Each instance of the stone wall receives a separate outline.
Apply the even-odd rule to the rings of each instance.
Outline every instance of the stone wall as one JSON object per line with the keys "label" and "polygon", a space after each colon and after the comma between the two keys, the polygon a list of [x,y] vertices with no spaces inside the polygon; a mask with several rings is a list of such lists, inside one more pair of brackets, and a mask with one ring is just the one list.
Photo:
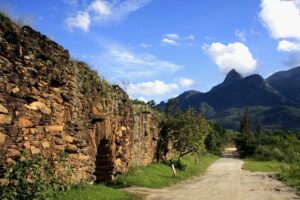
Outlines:
{"label": "stone wall", "polygon": [[135,165],[145,165],[157,160],[157,148],[159,137],[160,130],[159,129],[157,120],[159,113],[153,110],[146,105],[142,104],[138,104],[133,106],[133,116],[134,122],[132,138],[133,145],[132,150],[132,163]]}
{"label": "stone wall", "polygon": [[125,173],[131,165],[147,164],[155,160],[156,147],[159,131],[150,110],[142,113],[133,112],[132,104],[127,95],[120,87],[109,85],[106,81],[99,78],[96,72],[89,69],[85,63],[70,60],[69,52],[61,46],[50,40],[46,36],[27,27],[20,28],[7,18],[0,15],[0,174],[7,164],[14,161],[15,157],[24,151],[29,155],[34,154],[39,154],[46,158],[50,155],[57,159],[61,152],[67,152],[69,162],[73,171],[72,182],[85,181],[100,181],[111,180],[118,174]]}

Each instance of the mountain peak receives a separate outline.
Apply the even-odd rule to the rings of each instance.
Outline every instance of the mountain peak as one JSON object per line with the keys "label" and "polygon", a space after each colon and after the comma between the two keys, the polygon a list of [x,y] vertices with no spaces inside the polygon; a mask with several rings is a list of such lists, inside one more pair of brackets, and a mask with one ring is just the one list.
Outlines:
{"label": "mountain peak", "polygon": [[240,80],[244,77],[234,69],[232,69],[227,75],[224,81],[225,82],[230,82]]}

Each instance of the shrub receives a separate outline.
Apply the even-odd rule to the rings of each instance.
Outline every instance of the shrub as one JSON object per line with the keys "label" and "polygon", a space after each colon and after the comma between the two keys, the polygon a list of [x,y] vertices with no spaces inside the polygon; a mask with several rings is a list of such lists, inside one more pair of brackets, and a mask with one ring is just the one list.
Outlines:
{"label": "shrub", "polygon": [[[58,177],[57,170],[58,167],[63,168],[65,172],[68,167],[66,163],[66,159],[62,157],[58,160],[56,160],[52,157],[46,160],[39,155],[35,155],[27,156],[24,152],[21,155],[17,157],[15,163],[10,163],[5,169],[4,174],[4,178],[9,180],[9,186],[0,186],[0,199],[4,200],[25,199],[48,199],[57,191],[63,191],[68,188],[68,184],[64,177]],[[64,174],[65,177],[71,175],[67,169],[67,173],[62,173]]]}

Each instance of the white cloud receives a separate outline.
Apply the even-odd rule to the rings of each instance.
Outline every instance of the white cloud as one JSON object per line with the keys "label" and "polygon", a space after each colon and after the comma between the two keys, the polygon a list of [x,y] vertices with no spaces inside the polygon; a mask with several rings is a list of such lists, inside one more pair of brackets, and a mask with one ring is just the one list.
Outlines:
{"label": "white cloud", "polygon": [[227,46],[221,43],[213,43],[210,45],[203,45],[203,49],[211,58],[215,64],[219,66],[219,70],[224,74],[228,73],[231,69],[235,69],[242,74],[248,74],[254,72],[256,68],[257,64],[257,62],[253,57],[248,47],[242,43],[237,42],[235,43],[229,43]]}
{"label": "white cloud", "polygon": [[300,66],[300,42],[293,42],[285,40],[283,40],[279,42],[278,47],[277,46],[278,51],[280,51],[288,53],[287,58],[285,59],[283,63],[287,66],[292,68],[298,66]]}
{"label": "white cloud", "polygon": [[73,28],[77,28],[81,29],[86,32],[90,29],[89,28],[91,22],[90,17],[88,12],[81,12],[79,11],[75,17],[71,17],[67,18],[66,23],[69,30],[73,30]]}
{"label": "white cloud", "polygon": [[144,48],[148,48],[152,47],[152,44],[145,43],[141,43],[140,46],[140,47]]}
{"label": "white cloud", "polygon": [[173,83],[169,84],[165,83],[164,82],[159,80],[156,80],[152,82],[145,82],[134,84],[129,84],[128,91],[129,94],[134,95],[141,95],[152,96],[163,95],[171,92],[177,89],[178,89],[178,85]]}
{"label": "white cloud", "polygon": [[97,0],[93,2],[92,2],[89,7],[90,10],[101,16],[103,15],[104,16],[108,16],[112,14],[110,6],[110,4],[109,4],[105,1],[101,0]]}
{"label": "white cloud", "polygon": [[188,46],[193,46],[193,44],[191,43],[187,43],[187,41],[191,41],[195,39],[195,37],[194,35],[190,35],[185,37],[180,37],[178,34],[174,33],[168,33],[170,34],[165,34],[161,41],[163,44],[164,45],[172,45],[179,46],[183,45]]}
{"label": "white cloud", "polygon": [[142,101],[146,103],[147,103],[147,100],[143,97],[139,97],[138,100]]}
{"label": "white cloud", "polygon": [[190,35],[184,38],[187,40],[194,40],[195,38],[195,36],[194,35]]}
{"label": "white cloud", "polygon": [[241,32],[238,28],[236,31],[235,29],[235,36],[239,38],[240,41],[245,42],[246,40],[246,32],[242,31]]}
{"label": "white cloud", "polygon": [[168,38],[163,38],[162,41],[163,44],[177,45],[177,46],[181,45],[176,41]]}
{"label": "white cloud", "polygon": [[300,43],[298,42],[292,42],[285,40],[281,40],[278,45],[277,50],[278,48],[278,51],[288,52],[292,52],[299,51],[300,53]]}
{"label": "white cloud", "polygon": [[285,38],[293,38],[300,39],[300,7],[299,9],[300,1],[298,0],[294,1],[288,0],[290,1],[284,0],[262,0],[261,4],[261,8],[260,17],[263,23],[268,29],[272,37],[276,39]]}
{"label": "white cloud", "polygon": [[185,88],[189,88],[195,84],[195,81],[191,79],[187,78],[183,78],[183,77],[179,79],[179,82],[180,86],[184,87]]}
{"label": "white cloud", "polygon": [[99,60],[98,65],[105,66],[109,66],[109,70],[114,78],[126,78],[149,77],[163,72],[166,73],[172,73],[177,71],[183,67],[179,65],[172,62],[160,59],[156,56],[152,54],[146,53],[137,53],[130,50],[123,46],[119,45],[113,46],[108,46],[105,51],[105,52],[102,56],[98,58]]}
{"label": "white cloud", "polygon": [[[136,11],[142,8],[148,4],[152,0],[122,0],[124,1],[116,0],[112,1],[106,0],[93,0],[88,6],[83,3],[84,7],[81,11],[77,11],[76,16],[71,16],[66,19],[67,25],[70,30],[74,28],[79,28],[87,32],[91,23],[95,24],[99,24],[101,25],[119,21],[124,20],[127,16]],[[87,15],[89,18],[89,23],[85,23],[84,25],[78,25],[75,23],[78,18],[82,18],[83,13],[85,18]]]}
{"label": "white cloud", "polygon": [[170,34],[165,34],[165,38],[167,38],[175,40],[179,40],[180,38],[178,34],[172,33],[168,33]]}

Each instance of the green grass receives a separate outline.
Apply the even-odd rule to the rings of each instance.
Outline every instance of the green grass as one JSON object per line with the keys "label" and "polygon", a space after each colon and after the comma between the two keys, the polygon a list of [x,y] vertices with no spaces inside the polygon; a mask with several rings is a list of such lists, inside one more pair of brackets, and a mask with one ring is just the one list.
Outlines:
{"label": "green grass", "polygon": [[253,172],[280,172],[281,168],[281,167],[283,163],[276,161],[259,161],[251,159],[246,159],[244,164],[243,169]]}
{"label": "green grass", "polygon": [[246,159],[244,164],[243,169],[253,172],[277,172],[277,178],[282,181],[288,185],[295,187],[298,190],[300,190],[300,164],[298,163],[294,164],[286,163],[275,161],[258,161],[251,159]]}
{"label": "green grass", "polygon": [[178,176],[174,177],[171,167],[167,165],[159,163],[155,163],[145,166],[137,167],[133,167],[126,175],[122,175],[117,178],[117,180],[111,183],[106,186],[100,184],[98,185],[81,185],[74,187],[66,192],[65,193],[61,193],[55,196],[54,200],[127,200],[131,199],[136,200],[142,199],[142,196],[137,196],[114,188],[119,188],[131,186],[140,186],[152,188],[159,188],[167,186],[178,182],[193,176],[199,175],[205,172],[209,165],[213,163],[219,157],[212,155],[208,154],[208,155],[200,157],[198,164],[195,163],[195,159],[192,155],[185,158],[183,158],[183,162],[187,165],[186,169],[183,171],[177,169],[177,175]]}
{"label": "green grass", "polygon": [[135,196],[127,192],[122,191],[117,189],[115,189],[99,184],[97,185],[82,185],[74,187],[66,192],[57,195],[52,199],[59,200],[139,200],[143,198],[136,196]]}
{"label": "green grass", "polygon": [[161,163],[157,163],[151,164],[147,166],[138,167],[134,167],[125,175],[119,176],[117,180],[113,183],[112,187],[121,187],[138,186],[152,188],[159,188],[171,185],[188,178],[194,176],[199,175],[206,171],[209,165],[210,165],[219,157],[212,155],[208,154],[208,155],[199,157],[199,161],[196,165],[194,156],[189,156],[181,160],[187,165],[186,169],[181,171],[177,169],[177,176],[174,177],[171,167],[167,165]]}

